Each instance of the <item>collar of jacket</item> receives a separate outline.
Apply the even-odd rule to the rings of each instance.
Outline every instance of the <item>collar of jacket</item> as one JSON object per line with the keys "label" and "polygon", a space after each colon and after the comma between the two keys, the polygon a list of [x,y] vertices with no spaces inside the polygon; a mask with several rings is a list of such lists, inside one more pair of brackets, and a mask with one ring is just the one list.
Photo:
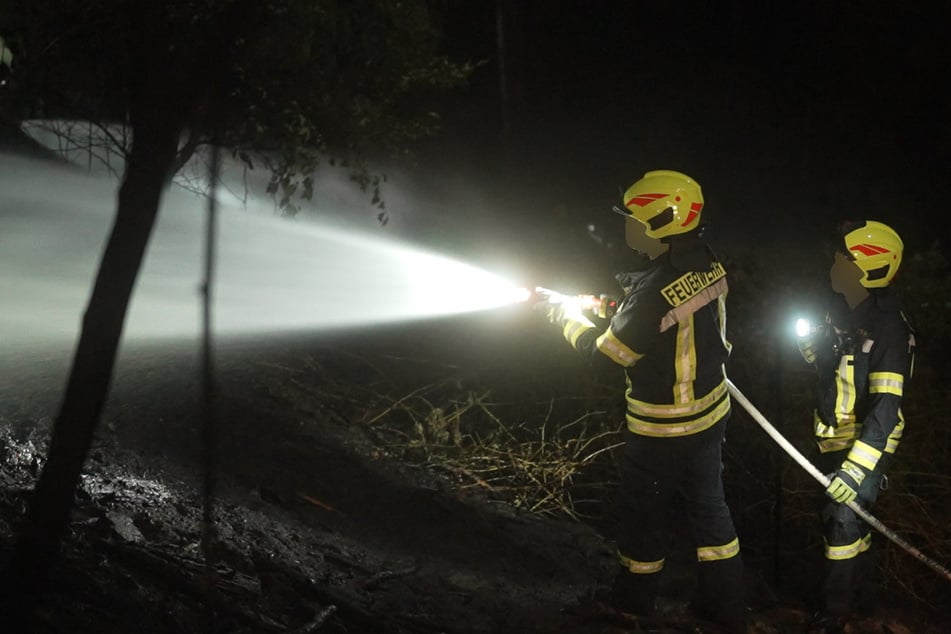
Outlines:
{"label": "collar of jacket", "polygon": [[664,255],[671,266],[677,271],[705,271],[709,269],[712,262],[716,260],[715,255],[706,242],[695,233],[671,239],[669,251]]}
{"label": "collar of jacket", "polygon": [[879,312],[900,312],[902,307],[899,293],[891,287],[887,287],[880,289],[872,289],[869,295],[845,316],[843,323],[847,332],[857,334],[865,327],[874,313]]}
{"label": "collar of jacket", "polygon": [[900,294],[892,286],[879,289],[870,289],[869,296],[857,305],[852,311],[852,316],[853,320],[860,320],[874,310],[885,312],[895,312],[900,311],[902,307]]}
{"label": "collar of jacket", "polygon": [[677,271],[707,271],[711,269],[711,264],[717,260],[715,255],[706,242],[702,240],[697,236],[684,236],[671,241],[671,249],[656,259],[644,270],[629,271],[620,273],[615,276],[625,295],[635,289],[647,275],[666,265]]}

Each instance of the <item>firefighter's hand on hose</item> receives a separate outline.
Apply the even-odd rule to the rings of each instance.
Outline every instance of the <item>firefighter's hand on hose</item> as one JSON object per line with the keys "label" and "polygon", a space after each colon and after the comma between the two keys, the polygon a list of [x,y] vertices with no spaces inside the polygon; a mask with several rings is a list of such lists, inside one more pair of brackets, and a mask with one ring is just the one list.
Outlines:
{"label": "firefighter's hand on hose", "polygon": [[855,500],[859,488],[866,475],[865,470],[858,465],[846,459],[835,474],[831,482],[826,490],[826,494],[836,502],[844,504]]}
{"label": "firefighter's hand on hose", "polygon": [[563,328],[568,321],[581,321],[586,322],[588,321],[584,315],[581,303],[578,299],[573,297],[564,299],[561,303],[553,305],[556,307],[549,314],[549,320],[555,325]]}
{"label": "firefighter's hand on hose", "polygon": [[551,324],[561,327],[564,325],[565,320],[564,311],[562,305],[549,303],[546,309],[546,317]]}
{"label": "firefighter's hand on hose", "polygon": [[565,303],[558,303],[544,302],[544,305],[538,306],[544,313],[548,321],[552,324],[560,328],[564,326],[570,315],[568,307]]}
{"label": "firefighter's hand on hose", "polygon": [[560,311],[561,305],[557,303],[553,303],[548,297],[544,297],[544,298],[532,304],[532,311],[540,313],[552,324],[561,325],[561,318]]}
{"label": "firefighter's hand on hose", "polygon": [[800,352],[804,360],[808,363],[815,363],[817,356],[816,343],[811,337],[809,338],[800,338],[797,343]]}
{"label": "firefighter's hand on hose", "polygon": [[582,310],[580,302],[578,298],[562,295],[542,289],[535,290],[543,299],[533,305],[533,309],[542,312],[550,323],[562,328],[569,319],[582,319]]}

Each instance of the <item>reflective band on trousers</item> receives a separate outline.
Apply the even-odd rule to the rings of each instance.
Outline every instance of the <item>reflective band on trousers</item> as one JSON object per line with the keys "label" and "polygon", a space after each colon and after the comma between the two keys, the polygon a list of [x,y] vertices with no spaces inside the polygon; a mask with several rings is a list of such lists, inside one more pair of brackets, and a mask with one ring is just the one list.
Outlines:
{"label": "reflective band on trousers", "polygon": [[731,558],[739,554],[740,549],[738,538],[734,538],[731,542],[720,546],[709,546],[697,548],[697,557],[699,562],[722,560]]}
{"label": "reflective band on trousers", "polygon": [[827,543],[825,545],[825,558],[831,560],[844,560],[851,559],[868,550],[871,545],[871,534],[869,533],[864,537],[857,540],[851,544],[843,546],[832,546]]}
{"label": "reflective band on trousers", "polygon": [[660,572],[664,566],[665,560],[661,559],[656,561],[648,562],[642,562],[629,558],[618,552],[618,557],[622,566],[630,572],[634,574],[652,574]]}

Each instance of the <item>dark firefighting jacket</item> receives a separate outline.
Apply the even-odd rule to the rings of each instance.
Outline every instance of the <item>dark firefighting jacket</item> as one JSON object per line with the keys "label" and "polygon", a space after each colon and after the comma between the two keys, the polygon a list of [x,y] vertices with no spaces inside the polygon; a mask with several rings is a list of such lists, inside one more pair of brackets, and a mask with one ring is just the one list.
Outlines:
{"label": "dark firefighting jacket", "polygon": [[725,334],[727,282],[724,268],[704,242],[694,238],[680,238],[667,253],[653,261],[646,271],[617,275],[625,294],[604,332],[583,316],[569,317],[564,324],[564,336],[573,347],[593,360],[609,360],[625,368],[626,378],[627,426],[635,434],[658,437],[685,436],[705,430],[726,416],[731,407],[723,368],[731,350]]}
{"label": "dark firefighting jacket", "polygon": [[898,294],[890,287],[874,292],[844,317],[828,317],[825,340],[816,348],[817,386],[817,402],[814,415],[816,441],[822,453],[849,450],[848,459],[870,471],[874,469],[883,453],[894,454],[902,437],[904,426],[901,404],[905,385],[912,375],[916,344],[914,331],[903,312]]}

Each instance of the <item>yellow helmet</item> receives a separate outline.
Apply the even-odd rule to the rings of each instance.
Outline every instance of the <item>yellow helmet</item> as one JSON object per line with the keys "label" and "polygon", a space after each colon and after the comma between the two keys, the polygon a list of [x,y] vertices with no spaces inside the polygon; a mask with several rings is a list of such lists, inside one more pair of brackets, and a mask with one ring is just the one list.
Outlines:
{"label": "yellow helmet", "polygon": [[698,228],[702,209],[704,203],[700,185],[688,176],[680,172],[669,170],[656,170],[648,172],[625,192],[623,198],[624,208],[614,207],[618,212],[638,220],[647,227],[646,235],[656,239],[690,232]]}
{"label": "yellow helmet", "polygon": [[888,286],[898,271],[902,259],[903,243],[898,234],[890,227],[880,222],[870,220],[846,228],[843,232],[843,242],[846,252],[863,272],[860,282],[865,288],[880,288]]}

